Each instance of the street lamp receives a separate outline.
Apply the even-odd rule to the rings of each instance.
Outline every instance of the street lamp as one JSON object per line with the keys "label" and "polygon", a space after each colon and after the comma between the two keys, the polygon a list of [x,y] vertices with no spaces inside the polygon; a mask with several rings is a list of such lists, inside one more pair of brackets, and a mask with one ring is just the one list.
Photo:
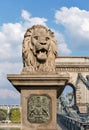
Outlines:
{"label": "street lamp", "polygon": [[73,99],[73,94],[74,96],[73,92],[71,92],[67,94],[68,99],[69,103],[69,105],[70,107]]}
{"label": "street lamp", "polygon": [[9,124],[9,115],[10,109],[8,105],[7,110],[7,116],[6,120]]}

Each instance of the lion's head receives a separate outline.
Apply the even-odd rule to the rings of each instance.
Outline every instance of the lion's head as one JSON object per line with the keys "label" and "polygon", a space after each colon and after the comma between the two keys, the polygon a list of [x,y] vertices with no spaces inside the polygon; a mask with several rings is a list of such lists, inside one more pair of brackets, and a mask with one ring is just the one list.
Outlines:
{"label": "lion's head", "polygon": [[50,46],[50,36],[46,29],[43,27],[38,29],[36,28],[34,29],[33,34],[31,40],[33,45],[33,49],[34,55],[38,58],[36,59],[40,62],[45,62],[47,59]]}
{"label": "lion's head", "polygon": [[24,38],[22,50],[23,58],[24,70],[29,71],[44,71],[48,70],[47,71],[51,70],[51,72],[54,67],[55,57],[57,53],[57,50],[56,41],[54,37],[54,33],[52,31],[41,25],[35,25],[31,28],[27,29],[26,34],[25,32]]}

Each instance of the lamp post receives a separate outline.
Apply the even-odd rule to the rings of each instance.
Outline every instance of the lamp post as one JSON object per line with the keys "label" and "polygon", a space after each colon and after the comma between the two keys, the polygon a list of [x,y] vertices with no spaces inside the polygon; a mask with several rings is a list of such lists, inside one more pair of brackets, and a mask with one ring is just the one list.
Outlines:
{"label": "lamp post", "polygon": [[73,94],[74,96],[73,92],[71,92],[67,94],[68,99],[69,103],[69,105],[70,107],[73,99]]}
{"label": "lamp post", "polygon": [[7,110],[7,116],[6,120],[9,124],[9,115],[10,109],[8,105]]}

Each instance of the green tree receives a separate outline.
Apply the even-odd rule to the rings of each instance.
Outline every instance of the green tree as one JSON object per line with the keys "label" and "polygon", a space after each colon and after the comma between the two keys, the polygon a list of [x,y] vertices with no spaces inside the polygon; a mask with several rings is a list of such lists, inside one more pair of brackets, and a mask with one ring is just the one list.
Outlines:
{"label": "green tree", "polygon": [[0,121],[5,120],[6,120],[7,116],[7,110],[1,109],[0,110]]}
{"label": "green tree", "polygon": [[20,110],[19,108],[12,108],[10,111],[10,120],[13,122],[20,122],[20,121],[21,117],[20,119],[21,115]]}

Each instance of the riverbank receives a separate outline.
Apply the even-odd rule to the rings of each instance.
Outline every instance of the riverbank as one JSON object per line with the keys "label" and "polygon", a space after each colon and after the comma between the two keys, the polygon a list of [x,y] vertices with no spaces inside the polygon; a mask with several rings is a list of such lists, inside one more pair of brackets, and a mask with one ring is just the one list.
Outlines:
{"label": "riverbank", "polygon": [[[13,123],[15,124],[11,123],[6,124],[8,123],[3,123],[1,124],[0,125],[0,129],[4,129],[8,128],[13,129],[11,128],[16,128],[16,130],[20,129],[19,130],[21,129],[21,124],[19,123],[20,124],[16,123]],[[58,130],[67,130],[60,122],[58,125]]]}
{"label": "riverbank", "polygon": [[21,124],[19,123],[0,123],[0,128],[7,128],[5,127],[14,128],[21,128]]}

